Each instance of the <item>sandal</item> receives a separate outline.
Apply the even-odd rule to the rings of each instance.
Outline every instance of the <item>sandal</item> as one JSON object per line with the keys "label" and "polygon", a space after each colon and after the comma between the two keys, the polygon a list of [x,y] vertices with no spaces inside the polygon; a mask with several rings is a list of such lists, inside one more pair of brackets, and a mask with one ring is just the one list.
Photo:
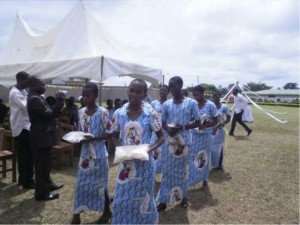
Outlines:
{"label": "sandal", "polygon": [[168,206],[164,203],[160,203],[157,207],[157,211],[160,212],[161,211],[165,211],[167,207]]}
{"label": "sandal", "polygon": [[205,191],[209,190],[208,184],[205,180],[203,183],[203,186],[199,189]]}
{"label": "sandal", "polygon": [[81,224],[81,219],[79,218],[73,217],[71,221],[70,220],[69,224]]}
{"label": "sandal", "polygon": [[187,199],[183,199],[181,203],[181,207],[184,208],[188,208],[189,204],[189,203]]}
{"label": "sandal", "polygon": [[96,224],[105,224],[109,222],[112,216],[111,214],[107,216],[102,215],[95,223]]}

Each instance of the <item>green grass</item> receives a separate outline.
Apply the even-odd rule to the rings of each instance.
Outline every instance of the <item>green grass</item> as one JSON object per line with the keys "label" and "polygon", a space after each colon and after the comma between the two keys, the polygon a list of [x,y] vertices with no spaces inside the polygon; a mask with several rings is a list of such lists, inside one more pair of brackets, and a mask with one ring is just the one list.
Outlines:
{"label": "green grass", "polygon": [[[209,223],[252,224],[299,224],[299,108],[263,106],[265,108],[275,111],[287,112],[287,115],[280,115],[281,120],[287,120],[290,124],[284,125],[279,123],[252,107],[255,122],[248,125],[254,130],[250,137],[246,137],[246,133],[238,123],[234,137],[226,136],[224,171],[211,171],[209,181],[210,191],[200,191],[201,184],[197,185],[190,190],[189,197],[191,204],[188,210],[184,210],[179,206],[171,206],[164,212],[160,213],[160,224],[205,224]],[[74,197],[74,187],[76,179],[76,168],[65,167],[62,171],[53,170],[53,181],[66,184],[64,188],[58,191],[61,195],[59,200],[47,202],[37,202],[33,200],[34,191],[18,191],[16,183],[11,183],[10,177],[0,180],[0,223],[26,223],[30,224],[53,223],[67,224],[72,216]],[[116,179],[117,166],[111,164],[109,181],[109,185],[112,195]],[[99,217],[98,212],[82,213],[82,223],[91,223]],[[156,191],[160,183],[156,182]],[[110,163],[114,157],[110,156]],[[159,175],[156,180],[159,181]]]}

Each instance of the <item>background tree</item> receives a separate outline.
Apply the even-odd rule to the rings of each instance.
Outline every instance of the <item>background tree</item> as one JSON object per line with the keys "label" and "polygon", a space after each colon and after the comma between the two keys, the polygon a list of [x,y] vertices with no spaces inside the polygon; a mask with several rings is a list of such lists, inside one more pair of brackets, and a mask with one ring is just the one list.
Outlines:
{"label": "background tree", "polygon": [[283,88],[284,89],[299,89],[297,86],[299,85],[296,83],[288,83],[284,85]]}
{"label": "background tree", "polygon": [[247,83],[247,85],[251,91],[256,91],[267,90],[272,88],[272,86],[268,86],[264,83],[258,82],[259,83],[251,82],[249,83]]}
{"label": "background tree", "polygon": [[227,94],[229,90],[227,88],[223,87],[219,88],[218,89],[221,94],[221,96],[223,96]]}

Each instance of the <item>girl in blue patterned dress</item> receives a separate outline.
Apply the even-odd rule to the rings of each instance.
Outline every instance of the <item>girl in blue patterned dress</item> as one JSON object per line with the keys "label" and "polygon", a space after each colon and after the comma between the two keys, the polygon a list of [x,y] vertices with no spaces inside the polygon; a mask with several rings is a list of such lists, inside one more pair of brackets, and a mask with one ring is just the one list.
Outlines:
{"label": "girl in blue patterned dress", "polygon": [[[162,85],[159,92],[160,98],[160,100],[155,100],[150,104],[161,117],[163,110],[163,104],[167,99],[167,98],[169,91],[169,87],[166,85]],[[157,149],[153,151],[156,174],[160,174],[162,170],[162,165],[161,167],[162,160],[165,156],[164,157],[164,152],[162,152],[162,151],[164,144],[162,146]],[[153,143],[157,140],[157,136],[153,132],[151,139],[151,143]],[[164,134],[166,137],[166,132],[164,129]]]}
{"label": "girl in blue patterned dress", "polygon": [[147,84],[142,79],[134,79],[129,86],[128,92],[129,104],[124,106],[115,112],[113,119],[113,134],[116,146],[121,145],[119,136],[121,137],[122,145],[129,145],[150,144],[150,139],[153,132],[158,136],[156,142],[149,145],[148,154],[149,152],[149,161],[144,161],[135,159],[122,162],[119,167],[113,204],[112,224],[154,224],[158,222],[158,216],[154,199],[155,170],[153,156],[151,152],[163,144],[164,138],[160,118],[152,107],[147,107],[142,100],[147,96]]}
{"label": "girl in blue patterned dress", "polygon": [[203,185],[202,189],[207,191],[208,187],[208,179],[210,166],[211,154],[212,131],[212,127],[217,124],[217,112],[216,107],[213,102],[205,99],[204,94],[204,89],[201,85],[197,85],[193,90],[193,95],[195,99],[198,103],[198,109],[200,113],[201,117],[201,124],[199,128],[192,130],[192,140],[193,144],[190,150],[189,159],[189,186],[194,186],[203,180]]}
{"label": "girl in blue patterned dress", "polygon": [[108,154],[104,142],[104,140],[110,137],[109,133],[112,133],[108,112],[105,108],[96,106],[96,99],[98,95],[98,88],[96,84],[92,83],[88,83],[83,89],[82,94],[84,103],[87,106],[79,110],[79,130],[93,135],[93,137],[89,136],[85,136],[85,138],[82,142],[82,146],[80,159],[78,167],[77,179],[75,189],[75,200],[74,213],[71,224],[80,224],[80,213],[86,211],[96,211],[103,212],[102,216],[95,223],[106,223],[111,217],[111,213],[109,208],[108,187]]}
{"label": "girl in blue patterned dress", "polygon": [[[197,107],[197,102],[190,98],[183,96],[181,91],[183,84],[183,80],[177,76],[170,79],[169,86],[170,91],[173,96],[173,99],[168,100],[162,105],[164,106],[162,118],[163,127],[167,132],[167,143],[164,147],[165,157],[163,158],[162,169],[162,178],[160,188],[156,199],[159,203],[156,210],[161,211],[166,209],[168,203],[180,203],[183,208],[188,207],[188,164],[188,152],[191,144],[190,139],[191,141],[189,129],[190,129],[200,126],[200,114]],[[190,123],[192,116],[195,120],[195,123]]]}
{"label": "girl in blue patterned dress", "polygon": [[[212,165],[213,169],[222,170],[223,168],[223,158],[224,154],[223,152],[224,148],[225,136],[224,126],[228,123],[230,122],[231,118],[229,110],[226,104],[221,104],[220,100],[221,95],[220,92],[214,92],[213,97],[214,104],[216,105],[218,118],[218,124],[213,128],[212,137],[212,150],[211,155]],[[225,115],[226,116],[226,120],[224,120]]]}

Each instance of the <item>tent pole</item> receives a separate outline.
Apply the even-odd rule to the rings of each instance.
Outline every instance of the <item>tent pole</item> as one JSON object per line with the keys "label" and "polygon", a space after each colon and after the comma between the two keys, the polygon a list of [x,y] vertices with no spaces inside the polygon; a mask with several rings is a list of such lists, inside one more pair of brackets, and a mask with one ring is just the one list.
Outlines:
{"label": "tent pole", "polygon": [[104,58],[105,57],[101,56],[101,61],[100,76],[100,82],[99,91],[99,95],[98,93],[99,97],[98,97],[99,99],[99,106],[102,106],[102,85],[103,69]]}

